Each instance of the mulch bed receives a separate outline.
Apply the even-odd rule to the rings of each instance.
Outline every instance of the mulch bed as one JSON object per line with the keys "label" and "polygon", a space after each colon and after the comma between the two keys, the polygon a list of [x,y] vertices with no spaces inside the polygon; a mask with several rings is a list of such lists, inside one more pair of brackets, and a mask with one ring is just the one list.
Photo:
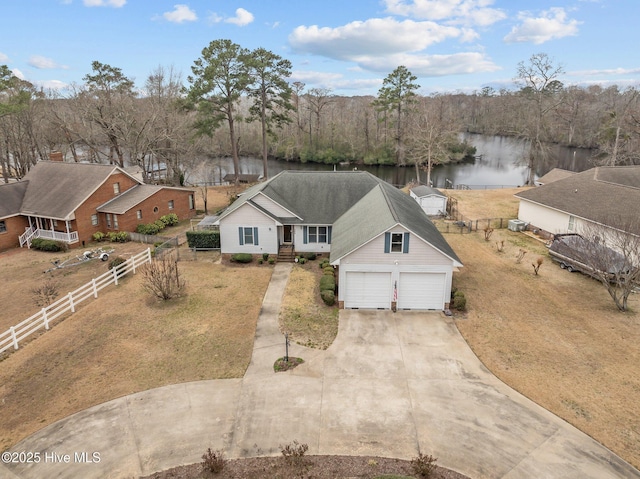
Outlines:
{"label": "mulch bed", "polygon": [[[203,470],[202,464],[198,463],[187,466],[182,466],[147,476],[140,479],[199,479],[204,478],[227,479],[351,479],[396,479],[421,478],[414,474],[411,461],[398,459],[364,456],[305,456],[297,461],[288,461],[282,456],[228,460],[220,473],[216,474]],[[470,479],[469,477],[438,466],[436,470],[430,477],[432,479]]]}

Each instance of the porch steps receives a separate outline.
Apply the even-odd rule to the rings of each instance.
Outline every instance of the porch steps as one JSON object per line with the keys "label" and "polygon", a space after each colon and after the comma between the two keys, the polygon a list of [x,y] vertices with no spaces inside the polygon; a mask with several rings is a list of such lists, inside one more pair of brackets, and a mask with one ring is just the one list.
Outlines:
{"label": "porch steps", "polygon": [[277,262],[294,262],[295,258],[295,253],[293,245],[282,245],[279,250],[277,258]]}

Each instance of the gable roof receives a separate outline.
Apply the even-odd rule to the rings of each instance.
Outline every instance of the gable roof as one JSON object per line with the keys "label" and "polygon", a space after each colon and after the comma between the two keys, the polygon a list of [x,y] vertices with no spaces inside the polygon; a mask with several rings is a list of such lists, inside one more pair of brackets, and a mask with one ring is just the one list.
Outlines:
{"label": "gable roof", "polygon": [[19,215],[21,207],[28,184],[28,181],[14,182],[16,183],[0,184],[0,218],[4,218]]}
{"label": "gable roof", "polygon": [[381,181],[369,173],[364,171],[330,172],[284,171],[262,183],[256,184],[248,189],[220,215],[221,220],[260,193],[274,201],[300,218],[296,223],[315,224],[331,224]]}
{"label": "gable roof", "polygon": [[125,191],[116,197],[110,200],[97,208],[97,211],[102,213],[123,214],[154,194],[163,189],[161,186],[149,185],[145,185],[139,184]]}
{"label": "gable roof", "polygon": [[418,197],[435,196],[445,197],[445,195],[437,189],[435,188],[424,185],[420,185],[409,190],[413,193]]}
{"label": "gable roof", "polygon": [[377,185],[333,224],[332,233],[332,244],[330,258],[332,263],[340,259],[363,245],[372,239],[398,224],[409,230],[461,266],[461,261],[436,227],[415,200],[381,179]]}
{"label": "gable roof", "polygon": [[558,168],[554,168],[548,172],[535,181],[541,185],[547,184],[558,180],[566,178],[575,174],[575,172]]}
{"label": "gable roof", "polygon": [[139,181],[119,167],[110,165],[40,161],[23,178],[29,182],[21,208],[21,214],[43,216],[63,220],[72,219],[75,210],[101,185],[106,181],[111,174],[118,172],[125,174],[138,182]]}
{"label": "gable roof", "polygon": [[544,185],[517,193],[516,197],[567,213],[571,215],[612,227],[616,226],[612,222],[622,221],[630,224],[637,223],[638,211],[640,204],[640,166],[619,166],[615,167],[596,167]]}

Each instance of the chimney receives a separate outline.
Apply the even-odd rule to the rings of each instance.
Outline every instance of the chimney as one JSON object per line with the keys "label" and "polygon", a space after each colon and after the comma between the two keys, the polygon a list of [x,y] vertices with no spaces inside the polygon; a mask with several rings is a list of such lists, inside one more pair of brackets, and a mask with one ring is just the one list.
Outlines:
{"label": "chimney", "polygon": [[63,160],[63,155],[61,151],[55,150],[50,152],[49,157],[50,161],[62,162]]}

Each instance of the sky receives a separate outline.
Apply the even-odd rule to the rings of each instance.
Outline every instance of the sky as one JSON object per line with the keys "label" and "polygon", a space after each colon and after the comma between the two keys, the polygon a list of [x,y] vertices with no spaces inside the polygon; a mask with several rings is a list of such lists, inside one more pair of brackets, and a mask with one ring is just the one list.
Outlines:
{"label": "sky", "polygon": [[402,64],[417,77],[421,95],[456,92],[473,93],[485,87],[513,89],[519,62],[527,63],[533,54],[546,53],[564,72],[559,79],[566,85],[637,86],[640,82],[640,56],[635,52],[640,40],[640,0],[161,0],[4,0],[0,5],[0,65],[6,64],[15,75],[40,87],[62,90],[73,84],[82,84],[94,60],[118,68],[141,89],[150,73],[160,66],[180,72],[186,85],[193,64],[212,40],[228,39],[250,50],[262,47],[292,62],[291,82],[303,82],[307,89],[322,88],[340,96],[376,95],[385,77]]}

